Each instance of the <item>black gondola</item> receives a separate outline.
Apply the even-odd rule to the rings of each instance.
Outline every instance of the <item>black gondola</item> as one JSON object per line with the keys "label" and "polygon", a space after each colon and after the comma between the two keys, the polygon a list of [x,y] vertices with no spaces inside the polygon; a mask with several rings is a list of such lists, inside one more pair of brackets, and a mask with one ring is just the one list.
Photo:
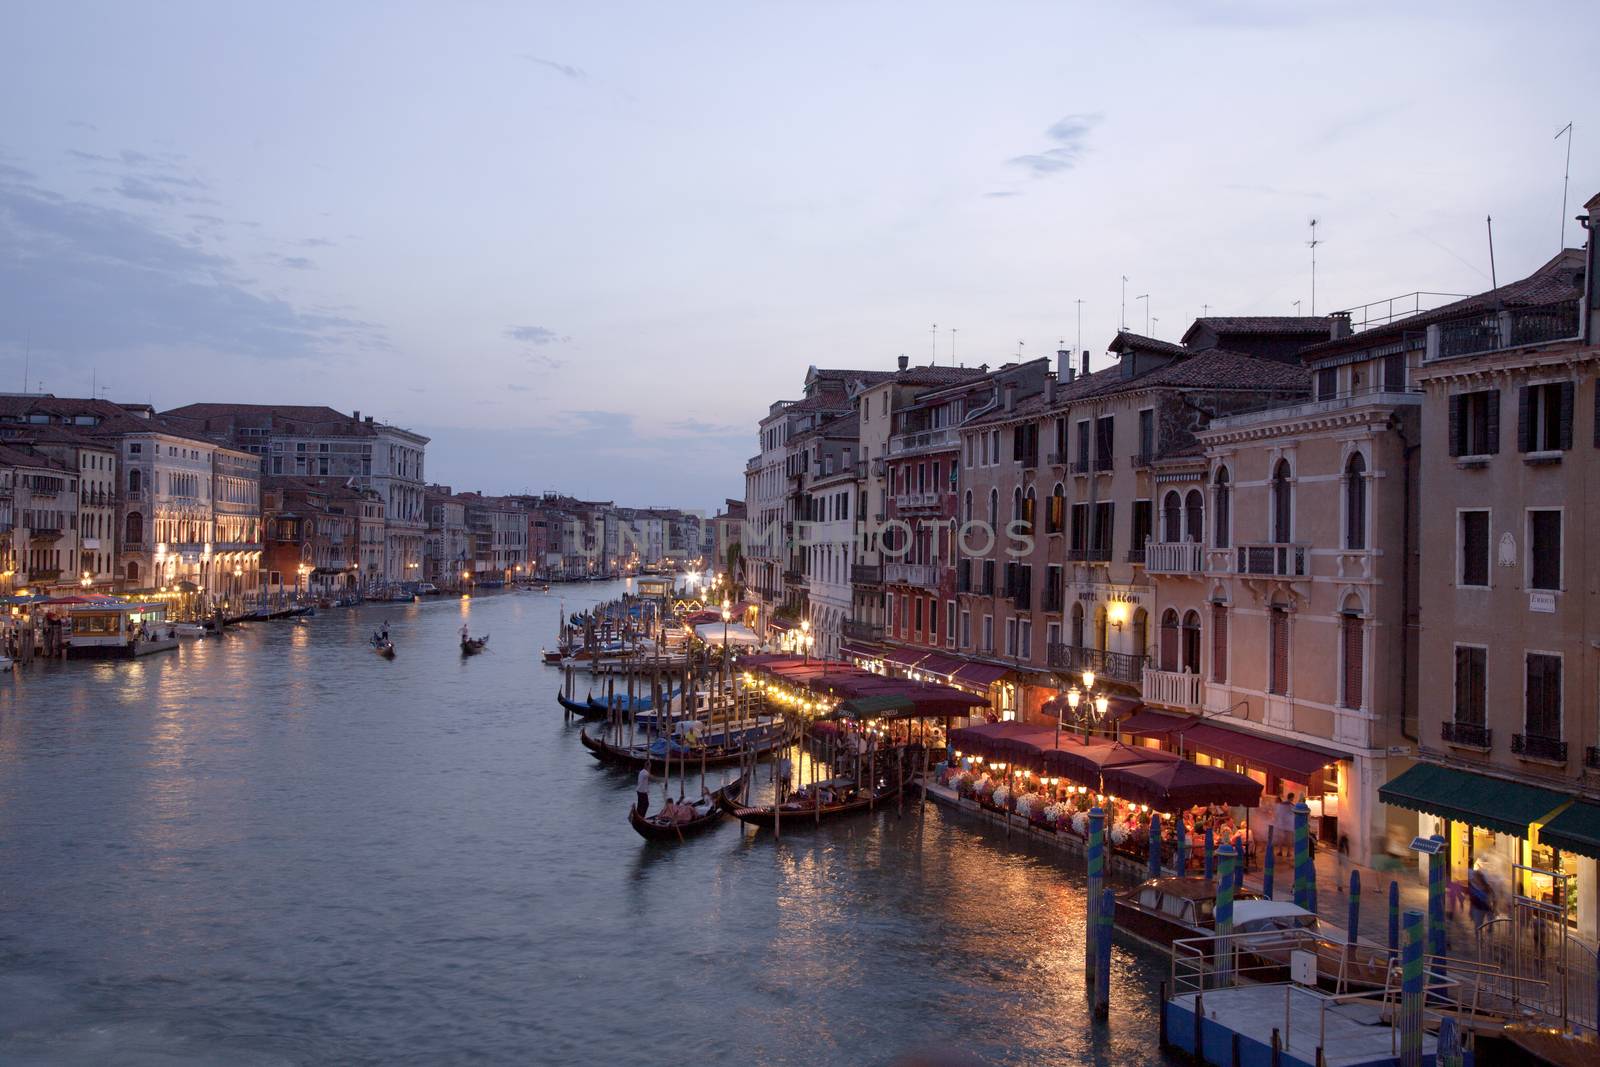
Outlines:
{"label": "black gondola", "polygon": [[462,656],[476,655],[484,650],[489,639],[488,634],[481,638],[463,638],[460,645]]}
{"label": "black gondola", "polygon": [[792,799],[781,806],[781,820],[775,817],[774,806],[745,806],[723,800],[724,809],[742,822],[760,828],[772,829],[776,821],[780,829],[799,829],[839,817],[866,811],[891,799],[894,795],[894,786],[884,786],[874,793],[862,789],[844,801],[818,805]]}
{"label": "black gondola", "polygon": [[704,802],[707,806],[706,812],[686,822],[674,823],[661,820],[659,816],[640,816],[635,806],[629,809],[629,822],[635,831],[647,840],[677,842],[688,836],[702,832],[720,821],[725,811],[725,803],[738,796],[743,787],[744,775],[709,794]]}
{"label": "black gondola", "polygon": [[[666,769],[667,757],[649,751],[648,746],[619,746],[590,735],[585,727],[581,732],[581,742],[597,760],[603,763],[638,769],[648,764],[652,772]],[[742,743],[732,746],[709,746],[702,749],[680,749],[673,752],[671,760],[673,764],[684,763],[707,767],[720,767],[736,764],[751,754],[751,747]],[[791,743],[788,733],[780,727],[775,726],[754,739],[753,750],[757,758],[773,754]]]}
{"label": "black gondola", "polygon": [[606,711],[602,708],[598,710],[589,703],[570,700],[558,691],[557,696],[558,703],[571,714],[578,717],[591,720],[605,717]]}

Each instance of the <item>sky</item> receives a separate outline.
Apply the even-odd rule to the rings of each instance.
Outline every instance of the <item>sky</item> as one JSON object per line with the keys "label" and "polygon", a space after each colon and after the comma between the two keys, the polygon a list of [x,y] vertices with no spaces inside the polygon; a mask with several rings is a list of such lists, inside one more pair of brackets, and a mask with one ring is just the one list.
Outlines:
{"label": "sky", "polygon": [[459,489],[561,491],[633,504],[711,508],[743,491],[743,468],[769,403],[798,395],[808,365],[889,369],[897,357],[990,365],[1082,347],[1100,360],[1118,325],[1176,340],[1196,315],[1311,312],[1311,219],[1317,219],[1315,309],[1324,313],[1419,290],[1469,294],[1491,283],[1486,217],[1492,215],[1498,280],[1522,277],[1559,250],[1566,124],[1574,119],[1567,218],[1600,189],[1600,121],[1581,113],[1600,96],[1600,68],[1582,63],[1594,16],[1582,3],[889,3],[368,4],[58,3],[12,6],[0,52],[0,387],[175,405],[200,401],[323,403],[428,433],[429,476]]}

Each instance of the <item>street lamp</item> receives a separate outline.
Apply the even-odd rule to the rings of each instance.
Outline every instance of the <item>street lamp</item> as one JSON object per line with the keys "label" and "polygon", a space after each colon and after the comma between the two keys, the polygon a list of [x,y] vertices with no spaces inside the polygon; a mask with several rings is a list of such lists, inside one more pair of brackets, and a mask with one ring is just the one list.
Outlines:
{"label": "street lamp", "polygon": [[811,625],[809,618],[801,621],[801,633],[800,644],[807,664],[809,661],[809,651],[812,641],[810,633]]}

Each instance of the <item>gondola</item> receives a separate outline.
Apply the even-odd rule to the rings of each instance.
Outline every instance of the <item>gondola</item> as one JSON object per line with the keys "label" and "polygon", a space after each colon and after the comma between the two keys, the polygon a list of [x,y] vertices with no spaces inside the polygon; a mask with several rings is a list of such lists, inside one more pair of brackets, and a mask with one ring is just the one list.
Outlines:
{"label": "gondola", "polygon": [[373,645],[374,652],[380,656],[387,659],[394,659],[396,654],[392,641],[384,641]]}
{"label": "gondola", "polygon": [[603,709],[596,711],[589,703],[570,700],[558,691],[557,696],[558,703],[572,715],[587,719],[597,719],[602,717],[606,714]]}
{"label": "gondola", "polygon": [[463,638],[460,644],[462,656],[476,655],[484,650],[489,639],[488,634],[481,638]]}
{"label": "gondola", "polygon": [[[616,745],[589,734],[586,726],[581,732],[581,741],[594,757],[602,763],[638,769],[648,764],[653,772],[666,769],[667,757],[664,744],[659,750],[652,745],[626,746]],[[676,746],[670,755],[673,765],[688,764],[710,768],[734,765],[751,754],[751,747],[742,744],[734,746],[712,746],[701,748]],[[788,732],[780,727],[758,737],[753,747],[757,758],[779,751],[790,743]]]}
{"label": "gondola", "polygon": [[893,786],[884,786],[873,793],[863,789],[845,801],[819,805],[791,799],[782,806],[781,813],[775,814],[773,805],[761,806],[745,806],[724,801],[725,810],[743,823],[770,830],[776,821],[779,828],[802,828],[816,825],[822,822],[866,811],[891,799],[895,791]]}
{"label": "gondola", "polygon": [[704,814],[682,823],[671,823],[660,820],[658,816],[640,816],[636,807],[630,807],[628,815],[630,826],[646,840],[676,842],[705,830],[716,824],[724,815],[724,798],[731,800],[739,795],[743,787],[744,775],[708,795],[705,801],[706,809]]}

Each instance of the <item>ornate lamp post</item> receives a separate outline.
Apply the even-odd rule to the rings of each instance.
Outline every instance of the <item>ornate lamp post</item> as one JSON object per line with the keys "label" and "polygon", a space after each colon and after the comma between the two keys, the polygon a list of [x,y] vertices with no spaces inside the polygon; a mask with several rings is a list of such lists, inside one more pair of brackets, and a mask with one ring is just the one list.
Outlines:
{"label": "ornate lamp post", "polygon": [[809,618],[801,621],[801,635],[800,642],[802,649],[804,658],[804,662],[809,663],[809,652],[812,644],[811,629],[811,624]]}

